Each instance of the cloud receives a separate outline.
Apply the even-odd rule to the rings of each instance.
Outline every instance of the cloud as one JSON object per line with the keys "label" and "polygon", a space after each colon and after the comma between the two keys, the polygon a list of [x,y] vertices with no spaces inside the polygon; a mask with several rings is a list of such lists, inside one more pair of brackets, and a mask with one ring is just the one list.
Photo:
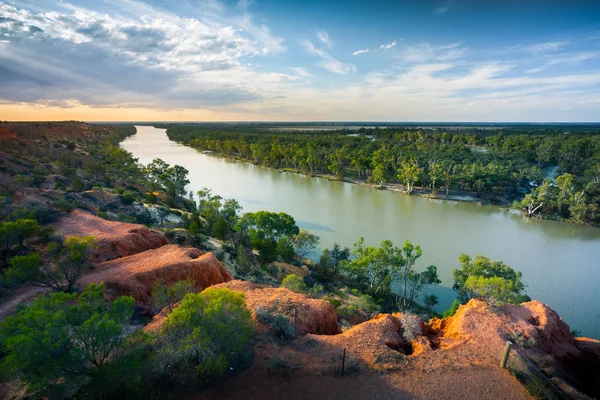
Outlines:
{"label": "cloud", "polygon": [[[396,47],[398,42],[395,40],[392,42],[380,45],[378,48],[368,49],[364,49],[358,50],[351,54],[354,56],[369,52],[373,53],[381,51],[387,51],[392,49]],[[401,42],[404,39],[400,39]]]}
{"label": "cloud", "polygon": [[544,62],[538,67],[527,70],[527,73],[535,73],[540,72],[544,70],[553,66],[560,65],[574,65],[579,63],[597,58],[600,56],[600,51],[585,51],[583,52],[565,53],[557,55],[553,55],[552,57],[546,57],[546,61]]}
{"label": "cloud", "polygon": [[532,53],[536,55],[555,51],[570,44],[570,42],[565,40],[560,41],[548,42],[524,46],[520,48],[521,50]]}
{"label": "cloud", "polygon": [[320,31],[316,33],[320,41],[324,44],[330,49],[333,48],[334,44],[334,43],[330,38],[327,32],[325,31]]}
{"label": "cloud", "polygon": [[[17,102],[77,102],[94,106],[115,105],[125,107],[144,104],[148,107],[199,107],[250,100],[272,95],[276,96],[281,89],[297,80],[296,76],[279,73],[260,72],[250,68],[246,60],[284,51],[283,39],[271,35],[268,26],[254,24],[252,15],[245,12],[226,23],[225,16],[214,15],[200,19],[178,17],[133,0],[111,0],[106,2],[115,7],[110,14],[69,6],[66,12],[50,11],[37,13],[0,2],[0,66],[4,72],[0,78],[0,100]],[[134,19],[126,15],[140,13]]]}
{"label": "cloud", "polygon": [[344,63],[336,59],[328,53],[323,50],[316,47],[313,42],[309,40],[305,40],[302,44],[308,53],[319,57],[323,59],[318,65],[327,70],[333,73],[341,75],[346,75],[351,74],[356,72],[356,67],[352,64],[348,63]]}
{"label": "cloud", "polygon": [[391,49],[397,46],[397,41],[394,41],[386,44],[382,44],[380,47],[380,49],[386,51]]}
{"label": "cloud", "polygon": [[426,42],[417,45],[405,46],[398,54],[397,58],[406,63],[423,63],[433,61],[448,61],[458,59],[464,56],[468,52],[468,48],[463,48],[461,42],[457,42],[445,45],[438,46],[434,46]]}
{"label": "cloud", "polygon": [[312,76],[305,67],[291,67],[290,69],[297,75],[302,77],[307,78],[312,77]]}
{"label": "cloud", "polygon": [[453,2],[451,2],[441,5],[434,9],[434,13],[437,15],[441,15],[445,14],[450,11],[451,7],[453,6]]}

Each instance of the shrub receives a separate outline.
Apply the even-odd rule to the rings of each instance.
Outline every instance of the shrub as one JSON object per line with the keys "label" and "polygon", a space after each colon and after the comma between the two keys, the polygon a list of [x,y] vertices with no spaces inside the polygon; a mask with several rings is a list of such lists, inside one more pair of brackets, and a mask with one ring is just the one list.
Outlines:
{"label": "shrub", "polygon": [[153,364],[154,371],[161,377],[173,379],[172,383],[178,386],[186,385],[201,380],[223,376],[227,371],[240,364],[247,361],[250,354],[250,346],[255,328],[250,312],[246,306],[243,294],[223,288],[209,288],[202,292],[195,294],[187,294],[176,309],[166,317],[164,324],[158,333]]}
{"label": "shrub", "polygon": [[364,294],[353,300],[352,303],[359,309],[367,314],[371,314],[380,310],[379,306],[371,296]]}
{"label": "shrub", "polygon": [[58,207],[61,211],[65,212],[69,212],[73,211],[76,207],[76,205],[74,201],[69,199],[63,198],[61,198],[56,201],[57,208]]}
{"label": "shrub", "polygon": [[113,302],[107,301],[104,296],[104,285],[91,284],[79,297],[75,294],[55,293],[48,296],[39,296],[29,305],[20,310],[17,315],[6,319],[0,325],[0,336],[5,355],[0,362],[1,370],[11,376],[19,376],[23,382],[29,385],[28,390],[45,398],[61,398],[82,397],[82,390],[95,386],[95,398],[101,398],[105,394],[114,393],[134,375],[139,364],[130,359],[131,363],[124,361],[130,354],[125,350],[123,328],[132,315],[134,300],[130,297],[119,297]]}
{"label": "shrub", "polygon": [[297,332],[291,323],[289,318],[282,314],[276,314],[273,318],[269,332],[273,336],[281,340],[289,340],[293,339],[297,337]]}
{"label": "shrub", "polygon": [[152,302],[151,307],[154,314],[156,314],[166,307],[171,306],[184,298],[186,294],[196,292],[194,283],[190,280],[182,280],[170,286],[165,285],[161,279],[155,286],[152,293]]}
{"label": "shrub", "polygon": [[335,310],[337,315],[339,319],[350,320],[360,315],[360,313],[359,309],[355,305],[349,304],[344,304],[339,307]]}
{"label": "shrub", "polygon": [[120,198],[123,204],[128,205],[132,205],[135,200],[135,196],[131,193],[128,191],[124,191],[120,196]]}
{"label": "shrub", "polygon": [[157,196],[153,193],[152,192],[148,192],[145,197],[145,202],[149,204],[156,204],[158,200]]}
{"label": "shrub", "polygon": [[298,293],[306,293],[308,288],[304,281],[299,277],[293,274],[288,274],[282,281],[282,287],[284,287]]}
{"label": "shrub", "polygon": [[444,319],[453,316],[456,312],[460,306],[460,303],[456,300],[454,300],[454,301],[449,309],[444,312],[442,318]]}

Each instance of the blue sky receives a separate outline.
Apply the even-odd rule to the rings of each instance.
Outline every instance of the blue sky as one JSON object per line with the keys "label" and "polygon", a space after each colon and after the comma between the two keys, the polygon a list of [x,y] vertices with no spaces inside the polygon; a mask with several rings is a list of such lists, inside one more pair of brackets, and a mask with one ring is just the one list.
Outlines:
{"label": "blue sky", "polygon": [[240,120],[431,121],[598,121],[600,114],[600,1],[460,1],[301,1],[250,0],[242,1],[91,0],[75,1],[31,0],[0,3],[0,119],[173,120]]}

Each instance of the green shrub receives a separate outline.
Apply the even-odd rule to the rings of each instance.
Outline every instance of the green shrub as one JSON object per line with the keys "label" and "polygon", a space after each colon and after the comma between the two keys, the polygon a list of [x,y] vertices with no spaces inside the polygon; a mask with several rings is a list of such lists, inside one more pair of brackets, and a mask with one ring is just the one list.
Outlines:
{"label": "green shrub", "polygon": [[444,319],[453,316],[456,312],[460,306],[460,303],[456,300],[454,300],[454,301],[449,309],[444,312],[442,318]]}
{"label": "green shrub", "polygon": [[65,212],[69,212],[73,211],[76,207],[76,205],[74,201],[69,199],[63,198],[61,198],[56,201],[57,208],[58,207],[61,211]]}
{"label": "green shrub", "polygon": [[128,322],[133,312],[134,299],[130,297],[119,297],[113,302],[108,302],[104,296],[104,285],[91,284],[81,295],[58,293],[38,297],[30,304],[21,309],[16,316],[6,318],[0,325],[0,337],[5,355],[0,362],[0,369],[9,376],[17,376],[28,385],[28,392],[44,398],[85,398],[84,391],[94,392],[94,398],[112,397],[130,383],[139,370],[140,363],[132,359],[125,343],[124,324]]}
{"label": "green shrub", "polygon": [[364,294],[353,300],[352,303],[354,305],[360,310],[368,314],[371,314],[379,311],[380,307],[371,296]]}
{"label": "green shrub", "polygon": [[298,293],[306,293],[308,288],[304,281],[299,277],[293,274],[288,274],[282,281],[281,286],[291,290]]}
{"label": "green shrub", "polygon": [[148,192],[145,197],[145,202],[149,204],[156,204],[158,200],[158,198],[154,193],[150,192]]}
{"label": "green shrub", "polygon": [[128,191],[124,191],[120,196],[120,198],[123,204],[127,205],[131,205],[136,199],[134,195]]}
{"label": "green shrub", "polygon": [[187,294],[176,309],[166,317],[164,324],[158,334],[153,362],[154,371],[159,377],[170,380],[175,386],[185,386],[201,380],[223,376],[229,370],[248,361],[250,354],[250,346],[255,329],[251,314],[244,301],[244,294],[223,288],[209,288],[201,293]]}
{"label": "green shrub", "polygon": [[360,310],[355,305],[349,304],[344,304],[346,305],[342,305],[335,310],[337,315],[339,319],[350,320],[356,317],[360,316]]}

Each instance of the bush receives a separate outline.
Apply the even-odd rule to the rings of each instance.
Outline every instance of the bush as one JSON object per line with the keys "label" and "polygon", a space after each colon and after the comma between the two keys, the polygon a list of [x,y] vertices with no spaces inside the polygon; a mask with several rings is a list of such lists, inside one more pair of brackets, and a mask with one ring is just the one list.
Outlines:
{"label": "bush", "polygon": [[17,315],[6,319],[0,325],[0,337],[5,355],[0,362],[1,370],[9,376],[19,376],[23,382],[29,385],[28,390],[45,398],[58,398],[87,397],[81,393],[94,387],[94,398],[101,398],[120,390],[138,371],[139,362],[134,361],[125,345],[124,324],[128,322],[133,312],[134,299],[130,297],[120,297],[111,303],[104,298],[104,285],[91,284],[79,297],[75,294],[55,293],[37,298],[29,305],[20,310]]}
{"label": "bush", "polygon": [[128,191],[124,191],[120,196],[121,202],[126,205],[132,205],[135,200],[135,196],[131,193]]}
{"label": "bush", "polygon": [[176,309],[166,317],[164,324],[158,334],[152,368],[161,380],[167,379],[177,386],[184,386],[204,380],[223,376],[229,370],[248,361],[250,354],[250,347],[255,328],[251,315],[244,301],[244,294],[223,288],[209,288],[202,292],[195,294],[187,294]]}
{"label": "bush", "polygon": [[297,337],[297,332],[291,323],[289,318],[282,314],[277,314],[273,319],[269,333],[275,337],[281,340],[289,340],[293,339]]}
{"label": "bush", "polygon": [[152,301],[151,308],[153,313],[156,314],[166,307],[171,306],[184,298],[186,294],[196,292],[194,283],[190,280],[182,280],[170,286],[165,285],[161,279],[155,286],[152,293]]}
{"label": "bush", "polygon": [[364,294],[353,300],[352,303],[359,309],[367,314],[371,314],[379,311],[380,310],[379,306],[371,296]]}
{"label": "bush", "polygon": [[69,199],[63,198],[61,198],[56,201],[57,208],[58,207],[61,211],[65,212],[69,212],[73,211],[76,207],[76,205],[74,201]]}
{"label": "bush", "polygon": [[444,319],[453,316],[456,312],[460,306],[460,303],[456,300],[454,300],[454,301],[449,309],[444,312],[442,318]]}
{"label": "bush", "polygon": [[149,204],[156,204],[158,200],[158,198],[154,193],[150,192],[148,192],[145,197],[145,202]]}
{"label": "bush", "polygon": [[288,274],[282,281],[281,286],[291,290],[298,293],[306,293],[308,288],[304,281],[299,277],[293,274]]}

